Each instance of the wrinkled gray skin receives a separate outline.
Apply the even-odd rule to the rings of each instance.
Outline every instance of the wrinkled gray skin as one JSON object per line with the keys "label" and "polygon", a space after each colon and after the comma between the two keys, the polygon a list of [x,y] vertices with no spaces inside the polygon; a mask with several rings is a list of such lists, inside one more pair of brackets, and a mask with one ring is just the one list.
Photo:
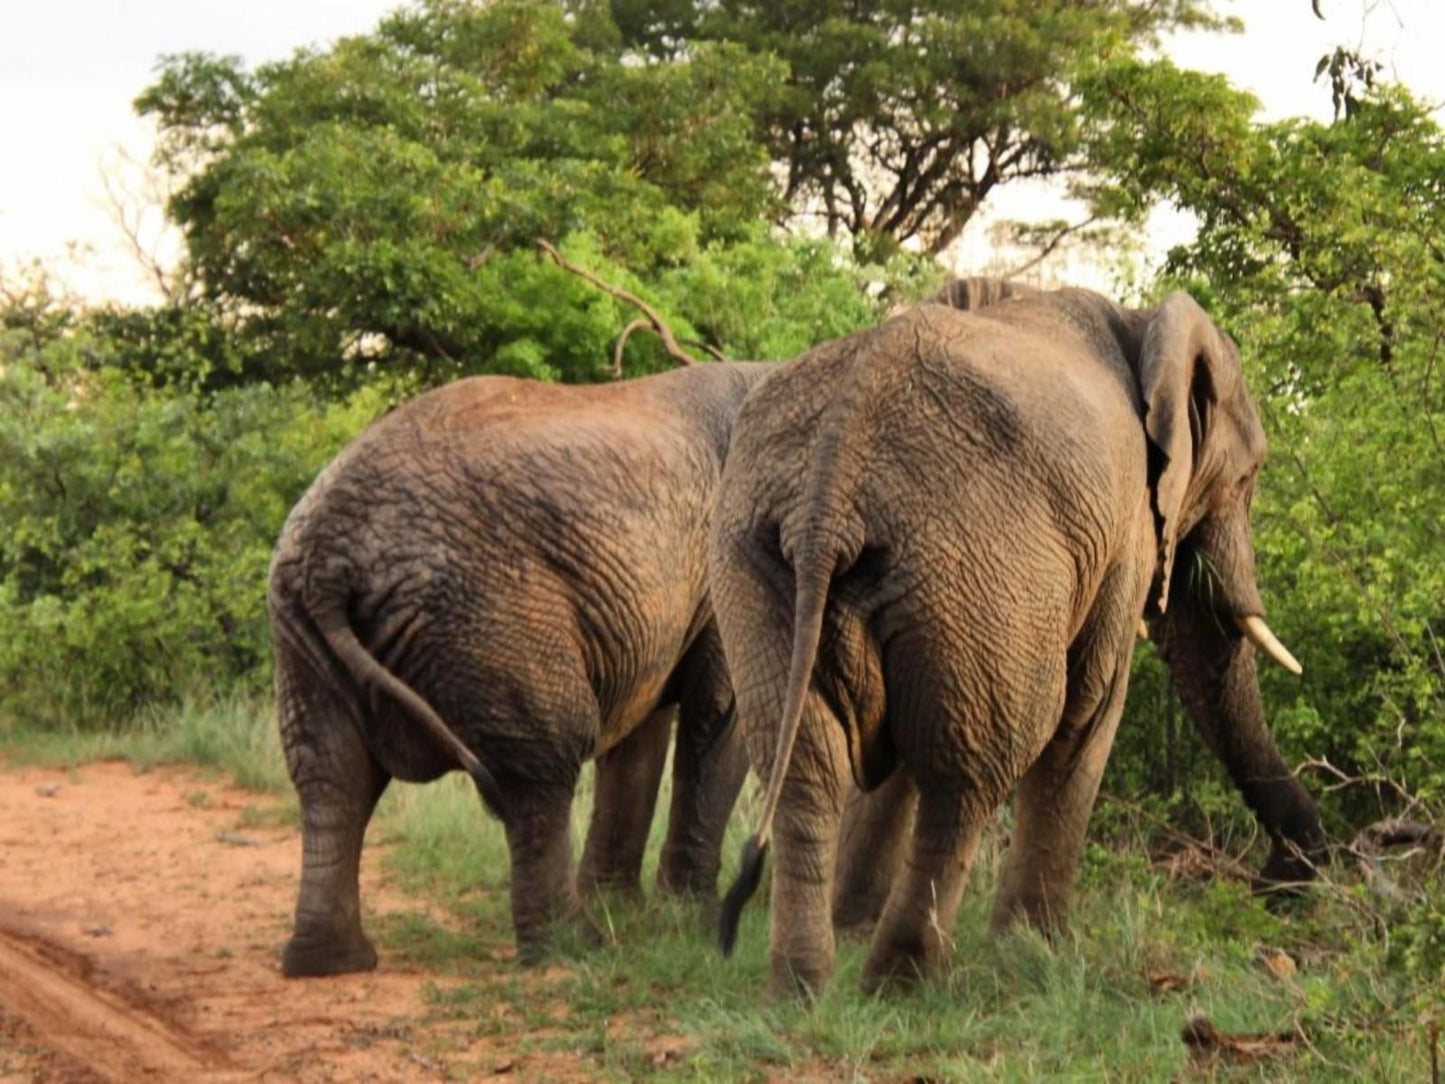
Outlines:
{"label": "wrinkled gray skin", "polygon": [[1235,617],[1262,614],[1247,514],[1265,438],[1244,385],[1237,350],[1187,295],[1174,294],[1155,310],[1127,310],[1087,291],[1058,291],[967,313],[930,303],[872,330],[822,345],[772,373],[739,413],[714,515],[710,561],[713,601],[752,763],[769,784],[760,824],[722,918],[725,946],[774,835],[771,983],[775,991],[817,991],[833,971],[832,885],[843,806],[854,781],[866,792],[887,781],[897,821],[874,819],[886,839],[911,825],[910,843],[875,932],[862,983],[869,990],[931,972],[940,962],[982,827],[996,806],[1017,787],[1014,829],[993,913],[996,927],[1020,918],[1043,927],[1063,922],[1088,819],[1121,711],[1139,614],[1149,613],[1151,633],[1212,743],[1252,798],[1277,803],[1268,821],[1302,845],[1318,842],[1318,816],[1307,794],[1281,768],[1259,706],[1252,646],[1235,632]]}
{"label": "wrinkled gray skin", "polygon": [[[672,816],[659,876],[665,889],[712,895],[722,835],[747,764],[731,720],[731,697],[705,590],[707,525],[736,410],[766,366],[729,362],[602,386],[570,387],[497,377],[467,379],[423,395],[376,422],[326,468],[289,516],[273,559],[268,597],[275,647],[278,715],[287,764],[302,803],[303,867],[294,931],[282,958],[286,975],[319,975],[372,968],[377,955],[361,929],[357,874],[364,829],[389,779],[423,782],[465,765],[506,832],[510,852],[513,919],[520,953],[535,958],[557,920],[581,920],[578,894],[604,885],[635,890],[676,706],[679,719]],[[570,874],[569,810],[581,766],[598,757],[595,810],[576,885]]]}
{"label": "wrinkled gray skin", "polygon": [[[1313,860],[1322,857],[1323,833],[1313,802],[1293,778],[1265,726],[1257,700],[1252,697],[1247,674],[1240,677],[1246,688],[1212,707],[1208,690],[1219,681],[1206,670],[1220,665],[1180,646],[1175,649],[1174,681],[1207,744],[1218,754],[1272,842],[1272,854],[1256,880],[1257,892],[1285,892],[1314,878]],[[868,930],[878,921],[904,859],[917,805],[917,792],[906,770],[898,770],[870,794],[854,788],[847,803],[842,823],[832,906],[834,925],[839,930]],[[1040,291],[992,277],[950,280],[931,301],[973,311],[1015,297],[1037,296]]]}

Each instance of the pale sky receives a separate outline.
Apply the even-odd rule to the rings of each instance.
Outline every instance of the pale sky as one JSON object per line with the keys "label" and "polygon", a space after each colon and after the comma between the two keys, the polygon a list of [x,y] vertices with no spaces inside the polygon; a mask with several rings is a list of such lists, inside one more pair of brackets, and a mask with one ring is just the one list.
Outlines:
{"label": "pale sky", "polygon": [[[0,37],[0,146],[6,149],[0,174],[0,273],[31,257],[42,257],[74,289],[88,298],[144,301],[151,295],[107,209],[101,168],[134,189],[137,175],[116,161],[121,148],[141,162],[149,154],[150,132],[132,113],[130,102],[151,81],[158,56],[187,49],[239,55],[250,65],[287,56],[295,49],[370,30],[396,0],[255,0],[220,3],[197,0],[56,0],[36,3],[13,0],[5,5],[4,33]],[[1224,37],[1191,35],[1170,42],[1166,50],[1182,66],[1221,72],[1262,99],[1265,117],[1330,116],[1329,88],[1310,82],[1318,58],[1340,43],[1360,48],[1385,63],[1387,72],[1433,103],[1445,103],[1445,67],[1438,54],[1445,37],[1445,0],[1322,0],[1323,22],[1311,15],[1310,0],[1231,0],[1218,6],[1245,19],[1246,33]],[[1036,187],[1004,192],[961,241],[958,263],[979,271],[978,254],[990,249],[989,222],[1003,215],[1049,217],[1063,213],[1056,197]],[[1160,214],[1150,230],[1151,251],[1186,236],[1190,225],[1176,215]],[[154,213],[140,224],[148,245],[161,235],[164,227]],[[1087,269],[1063,262],[1050,275],[1092,277]],[[67,257],[70,242],[83,246]]]}

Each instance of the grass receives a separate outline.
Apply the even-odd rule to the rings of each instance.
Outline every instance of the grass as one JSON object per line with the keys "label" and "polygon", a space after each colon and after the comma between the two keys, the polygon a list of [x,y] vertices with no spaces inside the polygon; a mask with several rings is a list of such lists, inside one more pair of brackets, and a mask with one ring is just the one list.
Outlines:
{"label": "grass", "polygon": [[[612,937],[602,949],[562,943],[547,967],[522,969],[512,959],[506,846],[500,825],[485,816],[469,783],[458,774],[424,787],[393,785],[378,810],[368,845],[385,845],[387,873],[419,904],[415,911],[367,916],[383,964],[432,971],[427,1019],[416,1028],[428,1056],[445,1065],[482,1037],[516,1058],[557,1058],[591,1079],[737,1079],[1070,1081],[1429,1079],[1428,1022],[1439,1018],[1440,992],[1406,979],[1389,928],[1348,875],[1282,914],[1271,913],[1238,882],[1170,876],[1147,860],[1142,845],[1090,846],[1081,876],[1070,936],[1053,945],[1028,932],[994,940],[985,933],[990,896],[1001,854],[997,839],[984,845],[953,935],[956,941],[949,973],[905,995],[865,997],[856,986],[867,945],[843,941],[835,980],[812,1007],[768,1001],[766,891],[744,913],[737,954],[723,961],[697,908],[652,894],[641,908],[599,900],[594,913]],[[92,757],[122,755],[143,765],[187,761],[206,765],[253,787],[289,794],[269,713],[238,700],[155,716],[134,735],[38,737],[0,734],[0,752],[11,758],[71,765]],[[1193,1062],[1180,1032],[1195,1013],[1227,1036],[1264,1036],[1270,1058]],[[726,853],[731,862],[751,820],[751,797],[735,817]],[[585,780],[574,809],[575,836],[581,840],[590,808],[590,781]],[[651,885],[662,829],[656,825],[646,880]],[[276,815],[270,801],[257,806],[256,824]]]}
{"label": "grass", "polygon": [[150,709],[122,726],[100,731],[62,730],[34,730],[0,719],[0,754],[15,763],[66,767],[97,760],[124,760],[144,771],[157,765],[186,763],[216,770],[244,788],[259,791],[290,790],[273,712],[268,704],[240,694],[213,698],[188,698],[177,707]]}

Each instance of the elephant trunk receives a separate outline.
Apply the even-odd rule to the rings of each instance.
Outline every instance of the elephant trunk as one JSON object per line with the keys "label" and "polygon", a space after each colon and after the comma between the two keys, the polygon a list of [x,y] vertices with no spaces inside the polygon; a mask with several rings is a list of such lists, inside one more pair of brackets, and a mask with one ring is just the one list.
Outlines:
{"label": "elephant trunk", "polygon": [[1314,878],[1313,862],[1324,854],[1325,836],[1314,800],[1288,769],[1266,724],[1259,691],[1253,646],[1239,635],[1234,623],[1203,606],[1176,582],[1167,616],[1151,622],[1151,635],[1169,667],[1175,687],[1209,748],[1221,761],[1273,844],[1272,854],[1260,875],[1262,889]]}

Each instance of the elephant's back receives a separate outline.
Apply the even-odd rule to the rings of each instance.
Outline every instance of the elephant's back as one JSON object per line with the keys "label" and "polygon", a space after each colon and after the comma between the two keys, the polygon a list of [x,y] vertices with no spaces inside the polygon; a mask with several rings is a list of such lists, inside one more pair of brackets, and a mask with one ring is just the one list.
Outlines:
{"label": "elephant's back", "polygon": [[713,447],[651,389],[563,387],[507,378],[483,377],[458,382],[417,398],[374,424],[327,468],[292,514],[275,562],[303,597],[343,596],[364,642],[382,642],[393,627],[419,629],[408,651],[443,659],[448,651],[486,652],[481,664],[500,680],[566,654],[578,656],[597,696],[604,732],[630,726],[654,701],[681,653],[705,598],[705,544],[709,506],[720,466]]}

